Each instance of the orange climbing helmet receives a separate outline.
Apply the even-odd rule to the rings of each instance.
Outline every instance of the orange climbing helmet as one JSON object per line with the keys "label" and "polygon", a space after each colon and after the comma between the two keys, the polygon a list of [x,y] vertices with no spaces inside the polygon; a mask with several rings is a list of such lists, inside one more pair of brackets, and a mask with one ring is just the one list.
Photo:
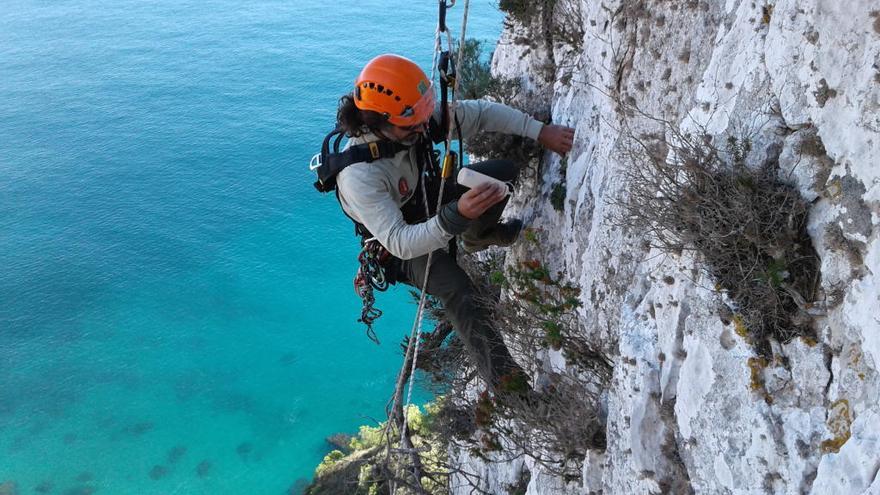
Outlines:
{"label": "orange climbing helmet", "polygon": [[403,127],[418,125],[427,121],[433,112],[435,103],[434,94],[431,82],[423,71],[412,61],[404,57],[392,54],[385,54],[372,59],[363,69],[355,82],[354,97],[355,105],[361,110],[373,111],[384,115],[390,124]]}

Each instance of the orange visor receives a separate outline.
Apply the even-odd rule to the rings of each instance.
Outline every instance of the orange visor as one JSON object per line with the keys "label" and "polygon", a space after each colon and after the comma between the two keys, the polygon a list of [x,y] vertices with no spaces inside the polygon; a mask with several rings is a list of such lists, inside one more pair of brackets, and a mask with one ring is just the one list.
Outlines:
{"label": "orange visor", "polygon": [[426,123],[433,113],[436,103],[433,85],[430,85],[415,104],[411,106],[406,106],[400,114],[389,117],[388,122],[396,126],[404,127],[413,126]]}

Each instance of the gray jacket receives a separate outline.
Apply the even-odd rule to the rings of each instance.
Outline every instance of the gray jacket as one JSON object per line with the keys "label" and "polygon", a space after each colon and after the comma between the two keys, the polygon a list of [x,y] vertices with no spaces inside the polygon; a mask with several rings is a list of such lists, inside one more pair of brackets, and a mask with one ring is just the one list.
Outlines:
{"label": "gray jacket", "polygon": [[[400,208],[417,192],[418,172],[415,148],[400,152],[392,158],[383,158],[369,163],[363,162],[350,165],[337,174],[337,184],[341,204],[346,213],[359,223],[363,224],[392,255],[402,259],[412,259],[446,246],[453,236],[462,232],[467,227],[467,219],[458,214],[456,204],[443,209],[440,214],[422,223],[410,225],[405,222]],[[498,132],[537,139],[543,124],[524,113],[504,105],[482,100],[457,101],[456,115],[460,123],[462,137],[467,138],[481,131]],[[345,147],[380,140],[376,135],[368,134],[350,140]],[[439,121],[439,103],[434,117]]]}

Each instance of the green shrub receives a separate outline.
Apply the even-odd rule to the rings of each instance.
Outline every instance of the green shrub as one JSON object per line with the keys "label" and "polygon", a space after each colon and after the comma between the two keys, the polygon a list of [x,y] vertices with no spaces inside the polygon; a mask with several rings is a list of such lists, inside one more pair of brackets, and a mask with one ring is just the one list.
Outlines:
{"label": "green shrub", "polygon": [[333,450],[325,456],[323,460],[316,469],[315,474],[317,476],[321,476],[325,474],[328,470],[334,466],[340,461],[345,458],[345,454],[338,450]]}
{"label": "green shrub", "polygon": [[556,211],[564,211],[564,203],[566,195],[566,185],[562,182],[558,182],[553,186],[550,197],[551,204]]}
{"label": "green shrub", "polygon": [[[483,52],[484,42],[474,39],[466,39],[457,70],[459,83],[457,98],[466,100],[471,99],[479,99],[495,91],[498,80],[491,75],[491,53],[487,57]],[[456,55],[459,53],[456,47]]]}
{"label": "green shrub", "polygon": [[385,441],[384,428],[382,425],[375,427],[363,425],[359,428],[359,434],[352,438],[350,443],[350,447],[352,451],[364,450],[384,445]]}

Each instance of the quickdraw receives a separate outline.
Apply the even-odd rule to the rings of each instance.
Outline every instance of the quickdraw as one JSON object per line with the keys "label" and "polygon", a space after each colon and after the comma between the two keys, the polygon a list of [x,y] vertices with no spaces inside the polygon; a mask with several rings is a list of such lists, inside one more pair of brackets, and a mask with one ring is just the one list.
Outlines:
{"label": "quickdraw", "polygon": [[383,291],[388,289],[389,283],[385,273],[385,265],[391,256],[389,252],[375,239],[367,239],[358,257],[360,265],[354,280],[354,290],[363,303],[361,317],[358,321],[363,323],[367,326],[366,333],[368,338],[378,345],[380,342],[372,327],[374,321],[382,316],[382,311],[374,307],[375,301],[374,290]]}

